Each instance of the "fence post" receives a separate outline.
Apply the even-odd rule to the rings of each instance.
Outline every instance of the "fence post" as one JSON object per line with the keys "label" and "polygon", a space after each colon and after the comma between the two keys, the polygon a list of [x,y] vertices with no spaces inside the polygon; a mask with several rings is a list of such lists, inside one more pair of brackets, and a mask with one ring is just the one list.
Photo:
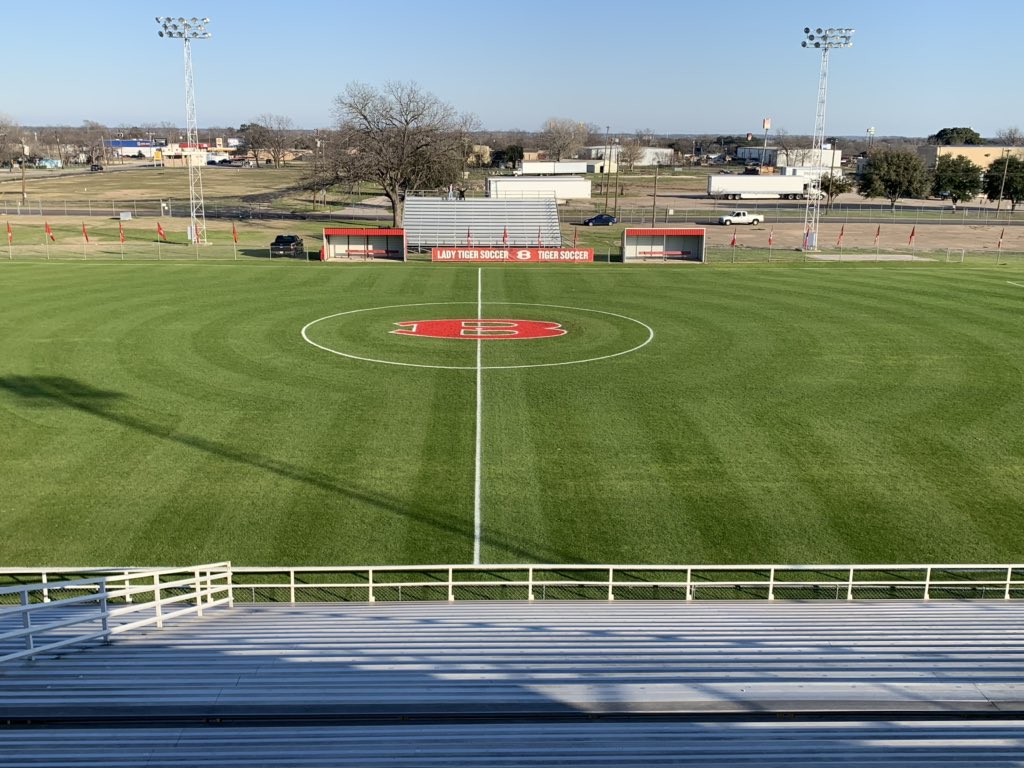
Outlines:
{"label": "fence post", "polygon": [[850,567],[848,576],[847,595],[846,599],[852,601],[853,597],[854,567]]}
{"label": "fence post", "polygon": [[373,570],[371,567],[368,571],[368,585],[369,587],[368,602],[372,603],[375,602],[374,588],[373,575]]}
{"label": "fence post", "polygon": [[693,601],[692,582],[692,570],[689,566],[686,570],[686,584],[685,601]]}
{"label": "fence post", "polygon": [[233,582],[233,573],[230,561],[226,565],[226,571],[228,591],[228,603],[229,607],[234,607]]}
{"label": "fence post", "polygon": [[449,565],[448,572],[448,602],[454,602],[453,581],[453,568]]}
{"label": "fence post", "polygon": [[162,608],[160,590],[160,582],[159,573],[155,573],[153,577],[154,587],[154,596],[156,623],[157,629],[163,628]]}
{"label": "fence post", "polygon": [[125,600],[126,604],[131,604],[133,601],[133,596],[129,588],[131,586],[130,581],[130,574],[127,570],[122,573],[123,578],[122,582],[124,586],[125,593]]}
{"label": "fence post", "polygon": [[535,598],[533,589],[534,585],[534,570],[531,565],[528,569],[528,601],[534,601]]}
{"label": "fence post", "polygon": [[110,632],[109,628],[108,605],[108,601],[107,578],[103,578],[101,582],[99,600],[101,615],[101,627],[104,637],[104,642],[109,643]]}
{"label": "fence post", "polygon": [[1011,597],[1011,584],[1013,568],[1012,566],[1008,566],[1007,570],[1005,590],[1004,599],[1009,600]]}
{"label": "fence post", "polygon": [[774,598],[775,570],[773,566],[770,570],[769,579],[768,600],[773,602]]}
{"label": "fence post", "polygon": [[613,589],[614,575],[614,567],[609,567],[608,572],[608,601],[613,601],[614,599]]}
{"label": "fence post", "polygon": [[[28,610],[29,602],[28,590],[25,587],[20,593],[20,603],[23,608],[22,615],[22,624],[24,629],[31,630],[31,618]],[[34,648],[34,640],[32,632],[28,632],[25,636],[26,649],[30,651]],[[34,660],[34,656],[28,657]]]}
{"label": "fence post", "polygon": [[290,603],[295,604],[295,570],[290,568],[288,572],[289,576],[289,599]]}
{"label": "fence post", "polygon": [[926,569],[924,590],[923,599],[926,601],[930,599],[930,591],[931,573],[932,569],[929,565]]}
{"label": "fence post", "polygon": [[[43,596],[43,602],[46,603],[50,602],[49,596],[49,592],[48,588],[44,588],[42,592]],[[41,573],[41,583],[45,585],[48,583],[48,578],[46,572]]]}

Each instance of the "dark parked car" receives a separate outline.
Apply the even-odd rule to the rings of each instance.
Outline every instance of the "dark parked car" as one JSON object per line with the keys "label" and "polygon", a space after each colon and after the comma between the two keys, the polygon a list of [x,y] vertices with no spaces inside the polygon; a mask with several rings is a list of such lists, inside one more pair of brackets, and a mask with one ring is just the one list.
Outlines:
{"label": "dark parked car", "polygon": [[607,213],[603,213],[584,220],[583,224],[587,226],[605,226],[617,223],[617,218]]}
{"label": "dark parked car", "polygon": [[103,166],[98,164],[92,164],[90,167],[90,171],[96,172],[100,172],[104,170]]}
{"label": "dark parked car", "polygon": [[280,256],[305,256],[304,244],[302,238],[297,235],[278,235],[270,245],[271,257]]}

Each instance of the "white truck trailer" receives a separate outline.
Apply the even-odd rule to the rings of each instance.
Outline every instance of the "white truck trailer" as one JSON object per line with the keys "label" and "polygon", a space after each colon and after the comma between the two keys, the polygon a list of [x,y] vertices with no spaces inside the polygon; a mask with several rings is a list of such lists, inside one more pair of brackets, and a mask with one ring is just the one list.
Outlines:
{"label": "white truck trailer", "polygon": [[809,180],[806,176],[761,175],[712,175],[708,176],[707,195],[712,198],[733,200],[748,199],[807,199]]}
{"label": "white truck trailer", "polygon": [[486,195],[490,198],[513,199],[549,199],[554,198],[559,201],[591,197],[592,185],[589,179],[576,176],[497,176],[488,178],[486,184]]}

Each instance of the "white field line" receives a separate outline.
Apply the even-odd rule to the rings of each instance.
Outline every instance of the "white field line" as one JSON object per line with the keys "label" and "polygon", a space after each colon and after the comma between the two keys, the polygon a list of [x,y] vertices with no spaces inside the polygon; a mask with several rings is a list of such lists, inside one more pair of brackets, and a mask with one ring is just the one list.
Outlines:
{"label": "white field line", "polygon": [[[475,458],[474,481],[474,528],[473,565],[480,565],[480,545],[482,521],[481,514],[482,460],[482,340],[478,337],[476,353],[476,405],[475,428]],[[482,320],[482,268],[478,268],[477,321]]]}
{"label": "white field line", "polygon": [[1018,287],[1024,288],[1024,284],[1019,283],[1011,281],[1007,281],[1008,284]]}

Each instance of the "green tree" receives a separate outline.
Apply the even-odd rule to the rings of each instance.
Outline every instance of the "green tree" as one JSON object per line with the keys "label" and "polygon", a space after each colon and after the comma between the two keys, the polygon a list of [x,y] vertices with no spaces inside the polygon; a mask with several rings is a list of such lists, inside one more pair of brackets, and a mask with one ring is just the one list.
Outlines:
{"label": "green tree", "polygon": [[1024,159],[1014,155],[1007,154],[1002,158],[993,161],[985,173],[983,185],[984,192],[990,201],[1003,200],[1009,201],[1011,205],[1011,212],[1015,211],[1017,205],[1024,200]]}
{"label": "green tree", "polygon": [[826,205],[827,209],[831,210],[834,200],[838,195],[850,192],[854,189],[854,184],[853,180],[841,174],[834,174],[830,173],[822,176],[820,184],[821,191],[826,195]]}
{"label": "green tree", "polygon": [[955,157],[943,156],[938,159],[932,180],[932,194],[938,196],[948,196],[954,206],[962,201],[975,197],[982,191],[982,175],[983,169],[961,154]]}
{"label": "green tree", "polygon": [[888,149],[874,152],[869,158],[858,184],[858,193],[867,198],[883,197],[889,200],[894,211],[898,199],[906,197],[919,197],[926,194],[930,185],[930,176],[924,163],[914,151],[895,149]]}
{"label": "green tree", "polygon": [[944,145],[981,145],[985,143],[980,134],[968,127],[953,127],[951,128],[943,128],[935,134],[929,136],[927,140],[929,144]]}
{"label": "green tree", "polygon": [[524,148],[520,145],[513,144],[506,147],[505,151],[506,161],[510,163],[514,166],[522,161],[524,157]]}

